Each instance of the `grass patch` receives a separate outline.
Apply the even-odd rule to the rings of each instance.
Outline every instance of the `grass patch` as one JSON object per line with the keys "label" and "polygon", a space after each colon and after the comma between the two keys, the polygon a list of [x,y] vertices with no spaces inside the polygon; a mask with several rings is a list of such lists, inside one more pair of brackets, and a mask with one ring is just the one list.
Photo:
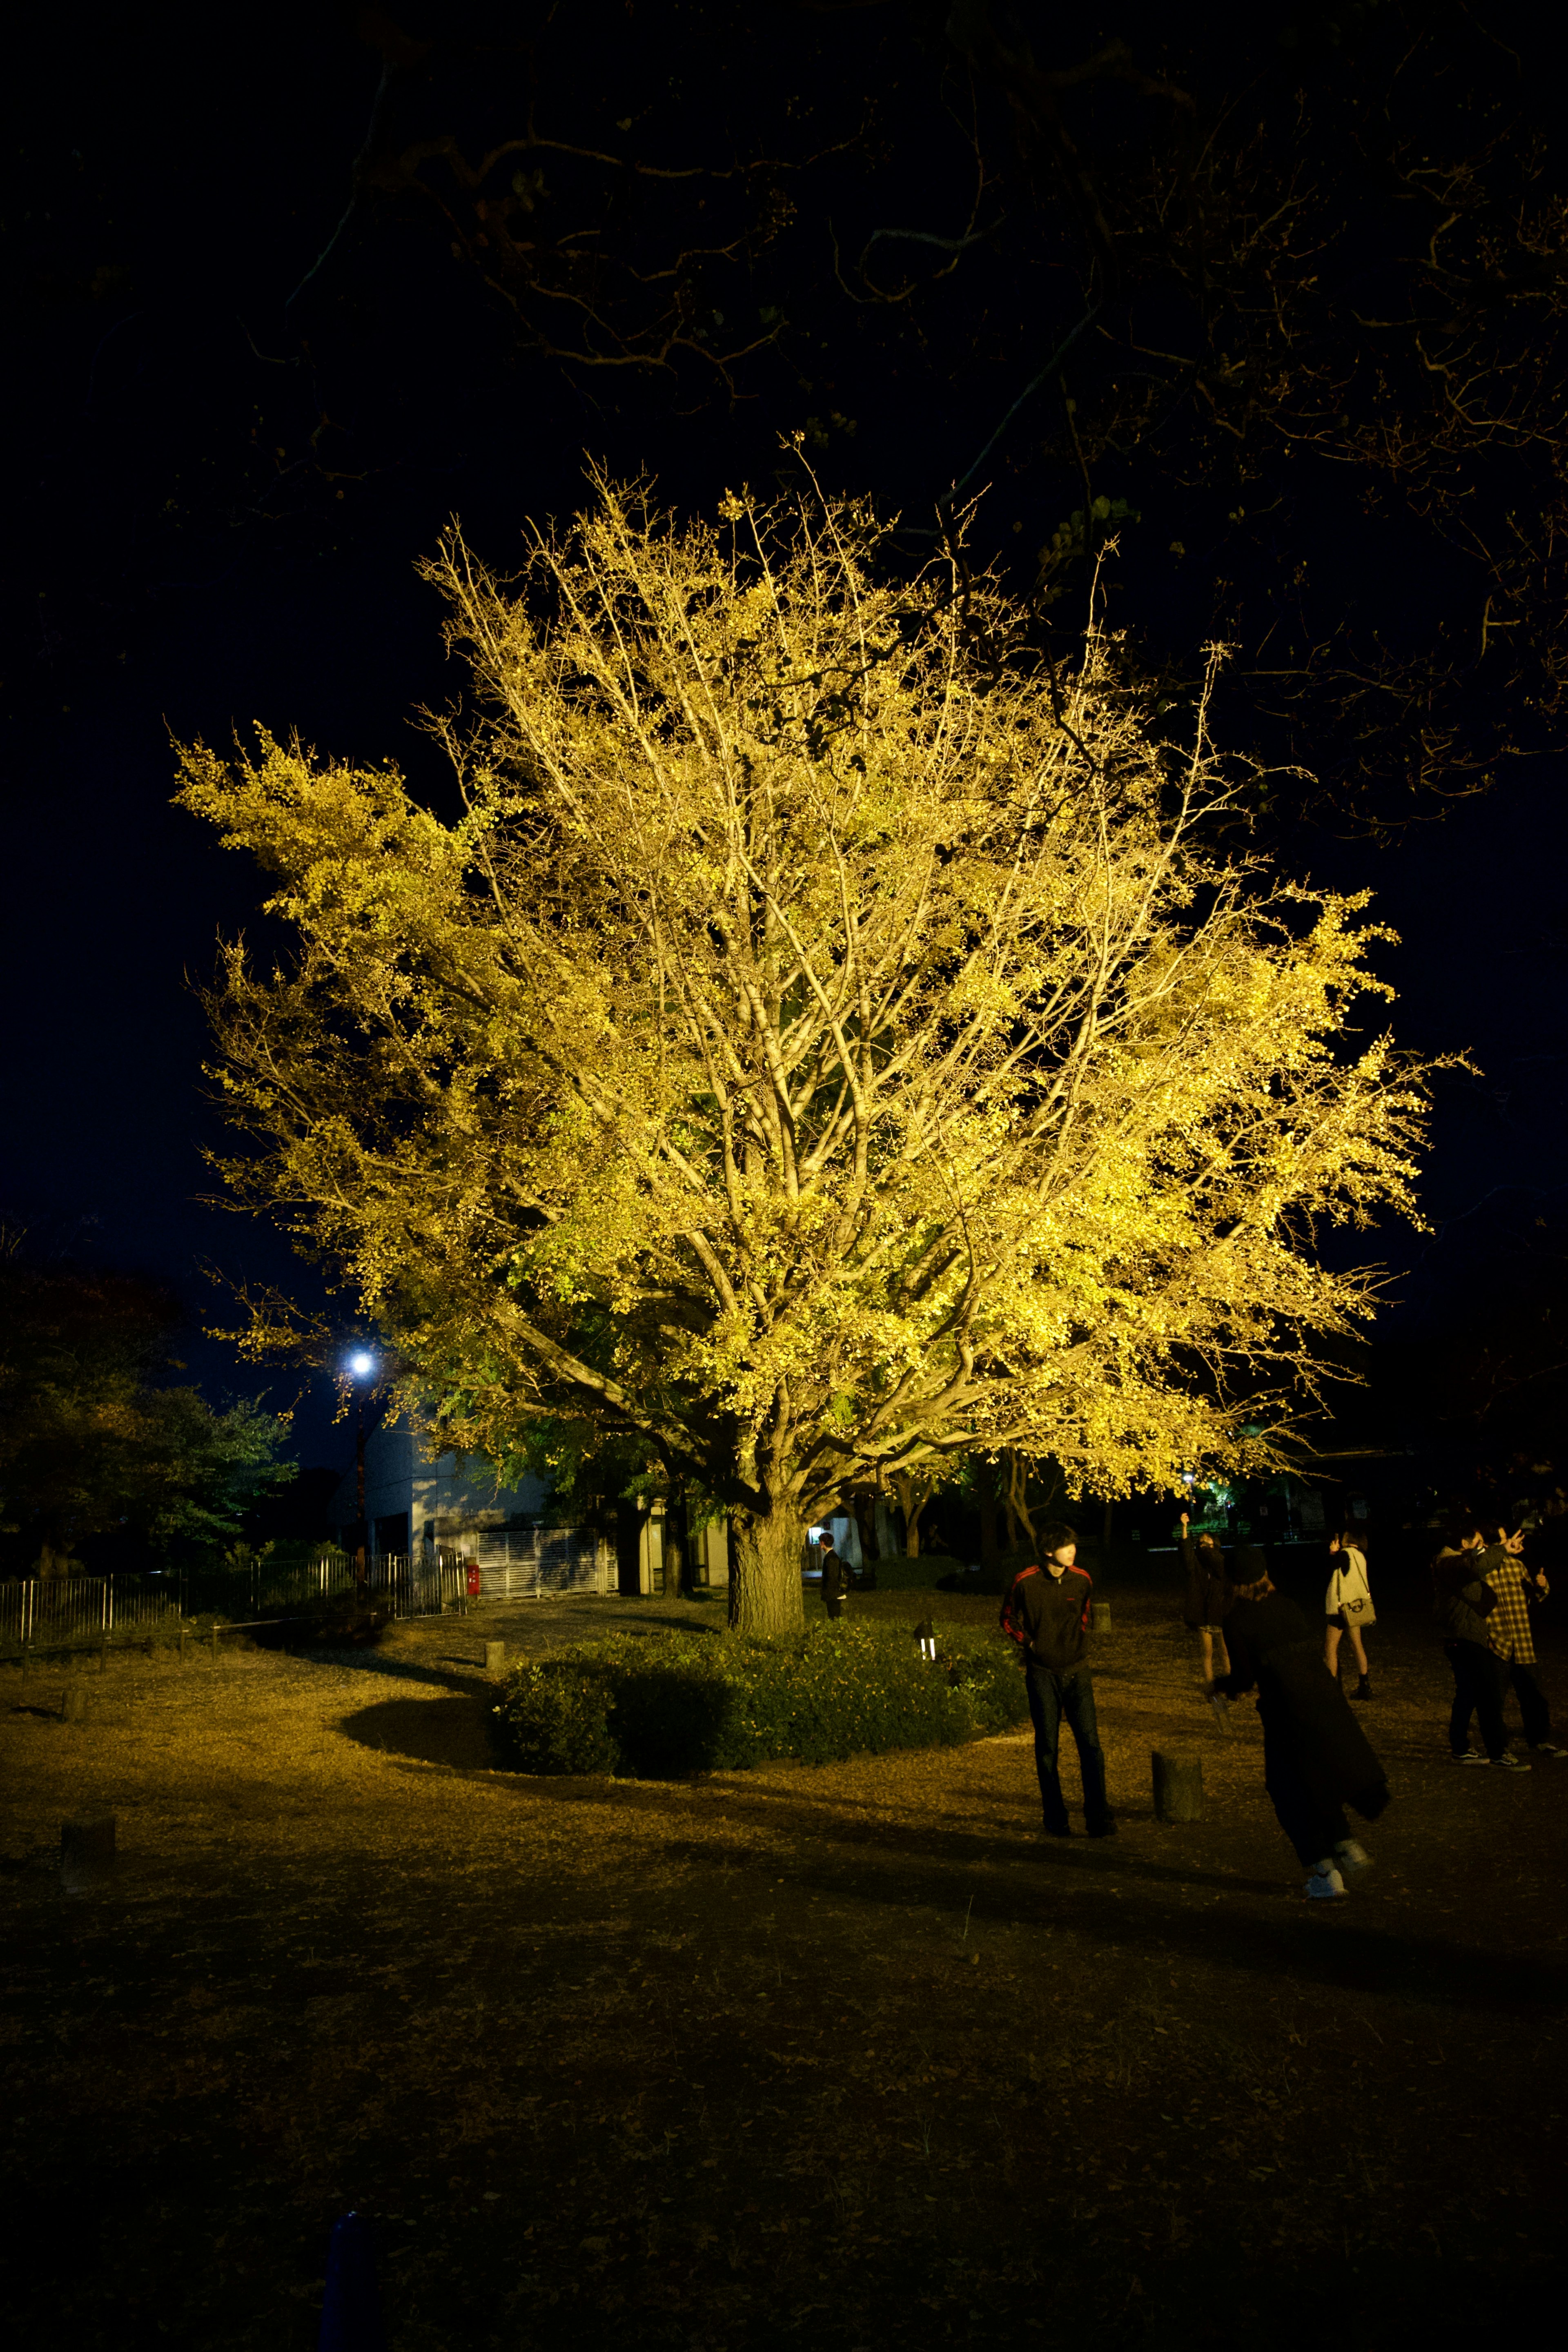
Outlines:
{"label": "grass patch", "polygon": [[860,1753],[953,1745],[1016,1724],[1027,1714],[1024,1685],[1012,1651],[998,1636],[942,1624],[936,1660],[924,1659],[907,1627],[839,1622],[784,1640],[750,1641],[678,1633],[581,1643],[522,1663],[510,1676],[496,1713],[503,1749],[516,1767],[530,1773],[607,1774],[657,1780],[703,1770],[742,1770],[783,1758],[824,1765]]}

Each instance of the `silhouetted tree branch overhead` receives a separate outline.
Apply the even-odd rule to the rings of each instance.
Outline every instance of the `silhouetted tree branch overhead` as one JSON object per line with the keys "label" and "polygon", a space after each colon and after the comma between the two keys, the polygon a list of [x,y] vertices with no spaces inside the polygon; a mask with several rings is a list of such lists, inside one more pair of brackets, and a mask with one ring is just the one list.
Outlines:
{"label": "silhouetted tree branch overhead", "polygon": [[1034,601],[1047,638],[1112,530],[1125,543],[1118,609],[1151,661],[1187,685],[1191,646],[1219,635],[1238,649],[1223,692],[1261,750],[1311,771],[1307,801],[1334,823],[1384,830],[1489,784],[1504,761],[1559,740],[1564,704],[1560,560],[1568,394],[1562,344],[1565,237],[1560,157],[1534,126],[1513,55],[1474,16],[1415,5],[1267,24],[1255,14],[1175,35],[1140,17],[1079,55],[1042,55],[1016,14],[996,5],[658,10],[651,19],[606,3],[529,19],[525,39],[498,47],[414,34],[383,11],[356,12],[384,68],[350,208],[370,241],[420,207],[449,262],[504,307],[520,348],[593,388],[614,373],[619,387],[594,440],[658,458],[647,434],[661,414],[709,403],[745,444],[737,402],[802,427],[839,478],[873,489],[919,531],[932,500],[984,491],[978,543],[1010,556],[1038,544]]}
{"label": "silhouetted tree branch overhead", "polygon": [[[291,216],[259,225],[202,331],[110,264],[38,278],[38,319],[85,302],[102,318],[74,400],[43,426],[59,455],[18,489],[47,604],[17,566],[16,618],[57,666],[154,589],[225,575],[247,553],[285,566],[386,528],[411,485],[477,469],[549,506],[584,448],[623,473],[651,464],[675,496],[708,505],[729,481],[763,478],[795,431],[826,478],[900,516],[918,555],[967,501],[978,558],[1003,562],[1045,648],[1075,643],[1100,547],[1120,537],[1114,615],[1146,668],[1184,701],[1208,641],[1236,648],[1220,687],[1228,731],[1275,774],[1268,815],[1387,833],[1563,738],[1564,164],[1540,17],[1400,0],[1345,16],[1218,8],[1175,20],[1137,4],[1082,27],[981,0],[891,0],[875,8],[579,0],[570,8],[448,3],[342,11],[372,75],[363,117]],[[122,583],[100,562],[86,594],[48,478],[96,517],[127,509]]]}

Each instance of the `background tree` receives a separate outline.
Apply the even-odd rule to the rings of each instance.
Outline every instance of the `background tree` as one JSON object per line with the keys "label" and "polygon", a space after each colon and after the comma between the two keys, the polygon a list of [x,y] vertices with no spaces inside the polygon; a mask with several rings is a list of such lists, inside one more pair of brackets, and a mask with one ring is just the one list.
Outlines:
{"label": "background tree", "polygon": [[439,720],[468,806],[454,825],[415,805],[397,773],[326,767],[263,736],[254,760],[185,751],[182,799],[268,869],[271,913],[296,928],[298,961],[264,975],[234,946],[214,1003],[226,1099],[250,1145],[225,1164],[231,1182],[350,1281],[456,1442],[501,1454],[535,1416],[559,1414],[637,1437],[732,1513],[731,1622],[759,1631],[798,1622],[801,1525],[860,1486],[1013,1447],[1106,1493],[1246,1451],[1230,1379],[1310,1373],[1311,1339],[1368,1312],[1372,1281],[1314,1258],[1312,1227],[1407,1204],[1424,1091],[1384,1038],[1352,1042],[1351,1003],[1366,988],[1358,901],[1304,901],[1212,843],[1239,786],[1210,748],[1201,698],[1179,751],[1154,734],[1150,704],[1096,632],[1073,675],[1003,657],[1019,616],[985,582],[887,576],[879,530],[864,508],[729,500],[723,531],[661,525],[639,494],[611,490],[565,540],[537,540],[521,583],[498,583],[452,532],[433,565],[480,699],[472,721]]}
{"label": "background tree", "polygon": [[234,1541],[254,1506],[295,1478],[295,1465],[279,1457],[285,1431],[278,1418],[246,1402],[216,1412],[194,1388],[156,1385],[158,1372],[180,1369],[169,1348],[184,1314],[166,1291],[140,1278],[62,1259],[38,1261],[27,1255],[24,1236],[12,1232],[0,1256],[0,1531],[16,1565],[41,1574],[64,1573],[82,1542],[111,1533],[128,1537],[161,1557]]}

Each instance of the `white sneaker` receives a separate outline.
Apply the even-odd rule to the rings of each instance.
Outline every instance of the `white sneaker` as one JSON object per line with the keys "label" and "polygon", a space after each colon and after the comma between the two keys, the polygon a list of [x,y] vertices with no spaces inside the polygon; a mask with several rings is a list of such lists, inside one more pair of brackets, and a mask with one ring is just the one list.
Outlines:
{"label": "white sneaker", "polygon": [[1372,1866],[1372,1858],[1356,1840],[1350,1839],[1338,1843],[1334,1851],[1334,1859],[1343,1874],[1352,1876],[1362,1874]]}
{"label": "white sneaker", "polygon": [[1345,1895],[1344,1883],[1340,1871],[1331,1860],[1323,1860],[1305,1883],[1304,1893],[1310,1900],[1327,1900],[1342,1898]]}
{"label": "white sneaker", "polygon": [[1511,1751],[1506,1750],[1492,1761],[1493,1769],[1499,1769],[1516,1773],[1531,1769],[1529,1763],[1514,1755]]}

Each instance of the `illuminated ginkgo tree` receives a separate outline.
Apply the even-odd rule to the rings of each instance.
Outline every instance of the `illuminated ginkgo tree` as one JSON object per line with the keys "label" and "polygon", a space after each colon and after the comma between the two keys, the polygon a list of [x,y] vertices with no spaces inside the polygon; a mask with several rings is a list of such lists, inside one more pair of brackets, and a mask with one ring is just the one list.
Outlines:
{"label": "illuminated ginkgo tree", "polygon": [[1314,1230],[1408,1206],[1425,1084],[1383,1035],[1352,1030],[1369,931],[1360,899],[1300,896],[1223,845],[1247,786],[1210,746],[1205,701],[1181,716],[1181,747],[1100,635],[1069,678],[1008,654],[1017,617],[988,585],[893,576],[871,515],[857,506],[731,498],[716,528],[661,520],[640,492],[599,483],[595,508],[563,536],[534,538],[521,578],[498,580],[452,531],[426,572],[449,602],[448,641],[472,679],[470,716],[440,720],[467,812],[447,823],[416,802],[396,772],[329,764],[263,735],[250,757],[184,751],[182,800],[260,860],[299,954],[266,974],[235,944],[212,998],[222,1084],[241,1137],[226,1178],[332,1268],[395,1347],[409,1402],[439,1415],[447,1441],[507,1457],[532,1429],[561,1422],[637,1445],[731,1515],[732,1623],[767,1633],[799,1622],[801,1528],[847,1492],[1003,1446],[1058,1460],[1071,1481],[1104,1494],[1245,1457],[1244,1413],[1372,1308],[1373,1277],[1322,1263]]}

